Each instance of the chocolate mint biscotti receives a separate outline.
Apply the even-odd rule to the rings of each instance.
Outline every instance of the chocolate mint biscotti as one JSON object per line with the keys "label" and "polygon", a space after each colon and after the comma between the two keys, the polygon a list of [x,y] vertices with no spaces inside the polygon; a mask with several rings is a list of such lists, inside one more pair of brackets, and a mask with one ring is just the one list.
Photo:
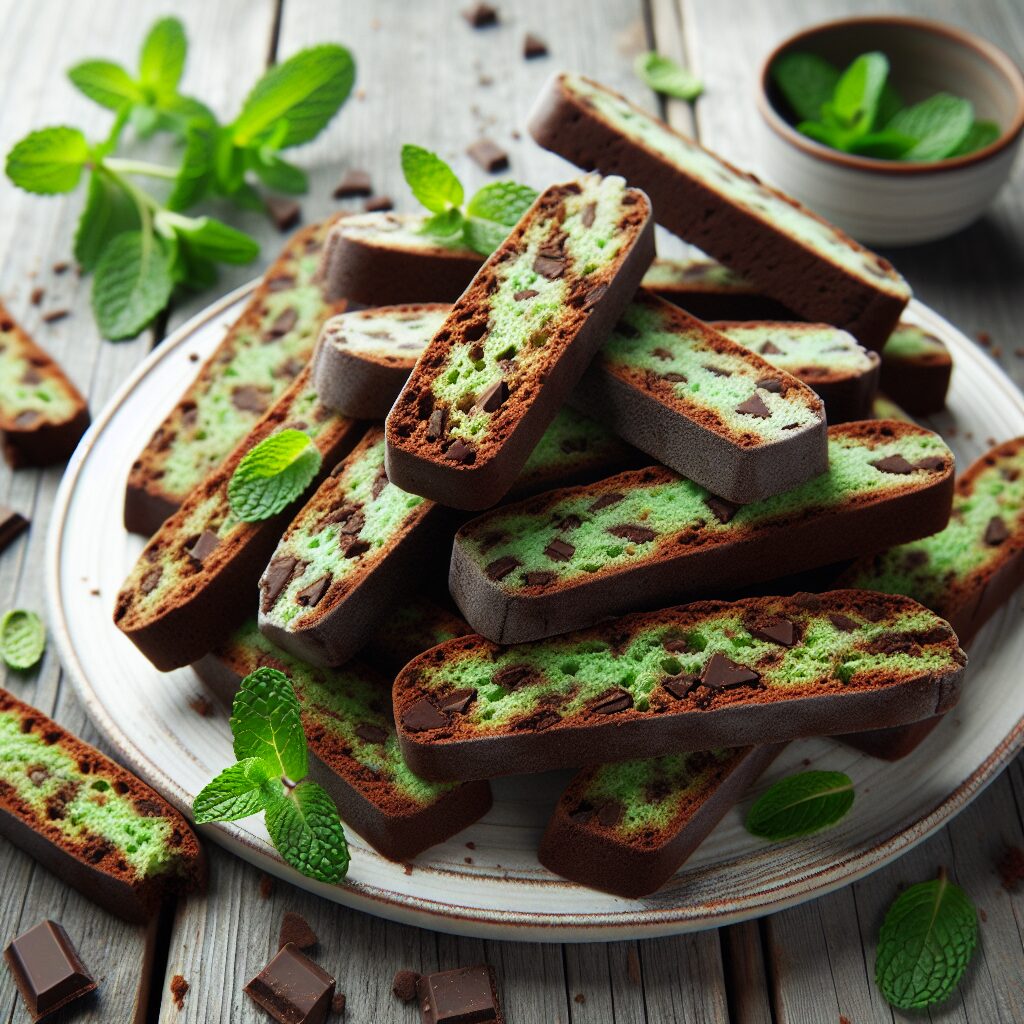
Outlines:
{"label": "chocolate mint biscotti", "polygon": [[18,325],[0,301],[0,434],[6,459],[14,467],[51,465],[68,459],[91,422],[86,400],[58,364]]}
{"label": "chocolate mint biscotti", "polygon": [[827,470],[827,432],[822,402],[807,385],[667,301],[642,290],[629,305],[570,397],[573,407],[600,412],[603,421],[633,445],[729,501],[747,504],[790,489]]}
{"label": "chocolate mint biscotti", "polygon": [[451,593],[472,627],[498,642],[513,643],[553,635],[636,609],[639,601],[648,607],[777,578],[874,551],[943,529],[948,518],[953,488],[953,456],[938,434],[906,424],[870,420],[829,428],[829,471],[783,494],[739,507],[661,466],[626,472],[591,485],[560,489],[483,514],[462,527],[455,537],[449,581]]}
{"label": "chocolate mint biscotti", "polygon": [[653,256],[653,224],[647,197],[618,178],[590,176],[545,190],[529,208],[506,240],[488,259],[426,349],[387,418],[387,466],[389,477],[404,489],[456,508],[475,510],[490,507],[503,496],[630,299]]}
{"label": "chocolate mint biscotti", "polygon": [[126,491],[124,517],[126,530],[149,537],[184,501],[187,495],[232,451],[302,370],[311,357],[322,323],[345,308],[345,301],[329,302],[315,278],[322,243],[334,220],[304,228],[294,235],[268,270],[240,316],[132,465]]}
{"label": "chocolate mint biscotti", "polygon": [[901,321],[890,336],[881,352],[881,386],[885,393],[911,413],[918,415],[930,415],[944,409],[952,372],[952,358],[946,345],[932,333],[912,323]]}
{"label": "chocolate mint biscotti", "polygon": [[956,703],[966,659],[949,624],[908,597],[849,591],[705,602],[623,617],[586,630],[530,644],[502,647],[476,635],[452,640],[419,656],[396,677],[392,699],[403,753],[413,772],[430,779],[469,779],[635,759],[638,750],[651,757],[836,733],[841,728],[869,729],[917,721],[947,710]]}
{"label": "chocolate mint biscotti", "polygon": [[419,654],[445,641],[470,634],[472,630],[461,616],[427,597],[419,596],[398,605],[376,626],[360,658],[393,675]]}
{"label": "chocolate mint biscotti", "polygon": [[389,679],[359,661],[331,671],[308,666],[273,645],[251,620],[195,666],[201,677],[227,702],[233,698],[240,679],[263,665],[275,668],[289,676],[298,698],[311,761],[311,775],[333,798],[345,823],[361,835],[383,855],[394,860],[408,860],[429,847],[442,842],[480,818],[491,806],[491,789],[486,782],[434,783],[421,780],[406,766],[399,748],[390,705]]}
{"label": "chocolate mint biscotti", "polygon": [[203,886],[206,876],[205,861],[197,839],[183,816],[146,784],[39,711],[0,688],[0,833],[74,888],[115,915],[137,923],[153,917],[166,897]]}
{"label": "chocolate mint biscotti", "polygon": [[880,350],[910,297],[909,287],[891,265],[786,195],[761,183],[756,177],[738,169],[606,87],[581,75],[554,75],[542,93],[528,124],[535,141],[584,169],[619,175],[648,193],[660,224],[745,277],[762,291],[809,321],[829,323],[849,331],[865,346]]}
{"label": "chocolate mint biscotti", "polygon": [[628,898],[638,898],[659,889],[678,869],[785,746],[781,744],[678,753],[650,759],[619,762],[581,770],[564,791],[543,835],[538,854],[541,864],[569,880]]}
{"label": "chocolate mint biscotti", "polygon": [[319,273],[329,296],[373,306],[425,302],[453,302],[465,289],[481,266],[484,258],[473,250],[457,245],[446,245],[422,231],[425,216],[378,212],[347,217],[338,223],[327,238]]}
{"label": "chocolate mint biscotti", "polygon": [[158,530],[143,551],[119,593],[114,610],[114,622],[158,669],[165,671],[186,665],[208,652],[253,611],[258,578],[298,501],[269,519],[252,522],[239,521],[230,510],[228,485],[240,461],[259,442],[283,429],[305,430],[322,455],[322,469],[306,493],[355,445],[364,431],[364,426],[328,410],[320,402],[308,367],[222,463],[190,493],[182,506]]}
{"label": "chocolate mint biscotti", "polygon": [[825,403],[829,425],[870,417],[878,387],[880,358],[877,353],[865,349],[847,332],[829,325],[801,322],[729,320],[711,322],[711,326],[739,344],[756,352],[772,365],[786,371],[813,389]]}

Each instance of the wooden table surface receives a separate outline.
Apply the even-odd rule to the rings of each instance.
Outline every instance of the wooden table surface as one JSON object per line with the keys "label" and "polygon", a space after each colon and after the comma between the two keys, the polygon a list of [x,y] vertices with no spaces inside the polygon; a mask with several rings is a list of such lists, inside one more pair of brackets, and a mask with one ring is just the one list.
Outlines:
{"label": "wooden table surface", "polygon": [[[241,987],[270,958],[284,911],[302,912],[320,936],[319,958],[347,995],[349,1022],[412,1022],[417,1014],[390,996],[391,975],[402,966],[427,971],[486,959],[497,967],[508,1024],[615,1024],[717,1022],[744,1024],[869,1024],[913,1017],[892,1013],[873,984],[874,943],[884,911],[902,885],[927,879],[943,864],[981,909],[981,945],[962,986],[929,1020],[978,1024],[1024,1021],[1024,887],[1003,889],[995,866],[1006,847],[1024,847],[1024,763],[1019,759],[944,831],[876,874],[829,896],[759,921],[693,935],[616,944],[516,944],[449,937],[356,913],[279,883],[265,896],[258,871],[208,844],[213,878],[208,895],[183,902],[147,929],[127,926],[96,908],[0,839],[0,943],[47,916],[63,921],[102,981],[99,997],[74,1016],[80,1021],[265,1021]],[[659,102],[631,74],[632,55],[650,47],[688,62],[707,83],[696,110],[671,100],[663,114],[736,162],[757,169],[758,126],[753,99],[756,68],[771,44],[802,25],[853,12],[899,11],[928,15],[975,29],[1024,60],[1024,14],[1020,0],[893,0],[785,0],[499,0],[501,27],[474,33],[457,13],[470,0],[177,0],[36,0],[31,4],[0,0],[1,151],[33,128],[66,122],[100,136],[110,118],[71,89],[63,70],[83,57],[109,57],[131,65],[150,22],[173,9],[185,22],[192,47],[183,86],[229,119],[267,62],[315,42],[338,41],[349,46],[358,60],[358,92],[319,140],[296,153],[313,184],[302,205],[307,223],[341,207],[329,194],[344,167],[369,168],[379,191],[394,195],[398,209],[414,209],[399,172],[398,151],[403,141],[418,142],[442,153],[475,188],[486,176],[463,155],[467,143],[486,133],[511,150],[511,175],[540,187],[564,174],[564,165],[520,135],[530,102],[551,70],[566,68],[591,74],[655,110]],[[218,289],[178,303],[165,325],[119,345],[99,339],[89,311],[89,282],[51,269],[67,258],[82,196],[30,197],[3,180],[0,184],[0,294],[28,330],[61,361],[97,411],[165,333],[229,288],[255,275],[256,266],[226,272]],[[971,336],[991,335],[990,353],[1019,383],[1024,382],[1024,162],[985,219],[949,241],[893,254],[917,294]],[[0,607],[44,608],[42,563],[47,525],[61,470],[11,472],[0,466],[0,501],[32,516],[32,530],[0,558]],[[102,747],[51,650],[35,673],[7,675],[2,684]],[[264,243],[261,267],[273,256],[282,239],[260,216],[231,213]],[[7,970],[0,970],[1,1020],[28,1021]],[[520,54],[526,30],[546,38],[551,57],[526,63]],[[179,1011],[167,989],[176,973],[191,985]],[[43,316],[60,307],[72,313],[48,325]],[[46,288],[40,307],[29,304],[36,285]]]}

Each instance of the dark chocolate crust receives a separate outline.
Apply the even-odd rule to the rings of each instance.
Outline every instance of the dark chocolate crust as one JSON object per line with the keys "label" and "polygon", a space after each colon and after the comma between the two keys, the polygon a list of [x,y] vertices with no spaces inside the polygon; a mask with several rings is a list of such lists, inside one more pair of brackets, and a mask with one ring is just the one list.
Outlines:
{"label": "dark chocolate crust", "polygon": [[735,751],[735,757],[723,765],[698,798],[688,818],[675,822],[676,830],[633,843],[621,841],[593,817],[588,821],[573,821],[573,815],[589,782],[593,770],[585,768],[575,776],[561,796],[540,843],[538,858],[541,864],[558,875],[586,886],[627,898],[640,898],[655,891],[668,881],[782,750],[785,743],[744,748]]}
{"label": "dark chocolate crust", "polygon": [[[622,136],[589,105],[581,102],[563,85],[564,76],[556,75],[549,81],[529,119],[528,128],[535,141],[585,170],[597,169],[606,174],[619,174],[649,194],[659,223],[751,281],[767,295],[809,320],[830,323],[848,330],[870,349],[880,349],[897,323],[907,301],[867,284],[832,262],[819,257],[767,221],[731,204],[651,150]],[[779,192],[775,194],[810,217],[817,217],[800,204]],[[891,272],[890,263],[876,256],[881,272]],[[753,177],[724,162],[738,176]],[[862,248],[850,238],[850,247]]]}
{"label": "dark chocolate crust", "polygon": [[723,320],[750,321],[765,320],[794,320],[799,319],[793,312],[776,300],[752,291],[728,291],[716,289],[701,290],[696,287],[674,287],[668,285],[649,289],[660,297],[670,302],[699,319],[706,321]]}
{"label": "dark chocolate crust", "polygon": [[880,388],[885,394],[911,414],[925,416],[940,412],[945,408],[947,394],[952,374],[952,361],[947,352],[946,359],[941,358],[917,361],[882,357],[881,365]]}

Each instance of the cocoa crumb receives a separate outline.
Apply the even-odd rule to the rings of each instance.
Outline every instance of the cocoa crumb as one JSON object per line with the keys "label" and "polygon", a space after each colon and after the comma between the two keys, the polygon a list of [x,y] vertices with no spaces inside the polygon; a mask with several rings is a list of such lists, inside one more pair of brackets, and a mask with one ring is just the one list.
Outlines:
{"label": "cocoa crumb", "polygon": [[978,330],[976,333],[977,340],[982,346],[987,347],[991,345],[992,339],[990,333],[984,330]]}
{"label": "cocoa crumb", "polygon": [[586,996],[581,992],[574,995],[574,1001],[578,1004],[582,1004],[586,1002]]}
{"label": "cocoa crumb", "polygon": [[839,1018],[839,1024],[851,1024],[850,1020],[845,1014],[841,1014]]}
{"label": "cocoa crumb", "polygon": [[66,308],[52,309],[43,314],[41,319],[45,323],[49,324],[57,322],[69,316],[71,311]]}
{"label": "cocoa crumb", "polygon": [[472,865],[473,863],[473,858],[468,856],[464,858],[464,862],[468,865]]}
{"label": "cocoa crumb", "polygon": [[331,1012],[336,1015],[342,1015],[345,1013],[346,1003],[346,997],[345,993],[336,993],[332,999]]}
{"label": "cocoa crumb", "polygon": [[990,351],[993,358],[998,360],[1002,358],[1003,351],[1001,346],[993,346]]}
{"label": "cocoa crumb", "polygon": [[261,898],[265,899],[269,899],[274,890],[274,879],[269,875],[265,873],[261,873],[259,879],[259,890]]}
{"label": "cocoa crumb", "polygon": [[982,922],[985,923],[987,922],[987,912],[983,909],[979,907],[979,915]]}
{"label": "cocoa crumb", "polygon": [[92,587],[89,592],[93,596],[100,596],[101,590],[96,587]]}
{"label": "cocoa crumb", "polygon": [[202,717],[209,717],[213,710],[213,705],[203,694],[197,694],[188,701],[190,708]]}
{"label": "cocoa crumb", "polygon": [[283,918],[279,934],[279,950],[289,943],[293,944],[299,949],[305,951],[310,950],[318,944],[318,937],[309,924],[300,914],[288,910]]}
{"label": "cocoa crumb", "polygon": [[400,969],[393,977],[392,990],[395,996],[404,1003],[410,1002],[417,997],[417,985],[422,975],[414,971],[406,969]]}
{"label": "cocoa crumb", "polygon": [[188,358],[190,362],[198,362],[200,358],[198,354],[193,352],[189,354]]}
{"label": "cocoa crumb", "polygon": [[33,306],[39,306],[41,303],[45,295],[45,289],[41,286],[37,286],[30,292],[30,301]]}
{"label": "cocoa crumb", "polygon": [[52,270],[54,274],[61,275],[65,273],[70,267],[70,263],[66,261],[57,261],[52,266]]}
{"label": "cocoa crumb", "polygon": [[172,978],[169,986],[173,1001],[179,1011],[183,1009],[184,997],[189,989],[189,985],[182,975],[176,973]]}
{"label": "cocoa crumb", "polygon": [[476,846],[475,842],[471,841],[467,841],[465,844],[466,848],[471,850],[475,850]]}
{"label": "cocoa crumb", "polygon": [[631,982],[636,985],[640,985],[642,980],[640,964],[638,955],[635,949],[630,949],[627,954],[626,968],[628,977]]}
{"label": "cocoa crumb", "polygon": [[403,865],[403,869],[406,876],[411,876],[413,873],[413,864],[406,862]]}
{"label": "cocoa crumb", "polygon": [[1019,883],[1024,882],[1024,850],[1019,847],[1006,847],[996,865],[1003,888],[1009,892],[1016,892]]}

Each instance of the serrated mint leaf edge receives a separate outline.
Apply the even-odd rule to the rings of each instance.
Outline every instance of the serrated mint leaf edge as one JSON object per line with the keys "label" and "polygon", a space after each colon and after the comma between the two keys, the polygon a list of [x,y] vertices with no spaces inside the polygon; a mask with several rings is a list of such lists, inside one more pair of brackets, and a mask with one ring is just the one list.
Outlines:
{"label": "serrated mint leaf edge", "polygon": [[268,798],[263,786],[269,780],[264,763],[260,758],[252,757],[240,761],[224,770],[202,789],[193,801],[193,816],[197,825],[215,821],[233,821],[258,813],[266,806]]}
{"label": "serrated mint leaf edge", "polygon": [[244,678],[234,699],[230,721],[235,756],[240,762],[254,756],[262,760],[269,777],[286,777],[293,782],[298,782],[308,774],[308,756],[306,739],[301,720],[301,708],[290,679],[278,670],[262,666]]}
{"label": "serrated mint leaf edge", "polygon": [[[772,842],[803,837],[833,826],[843,819],[852,806],[855,798],[854,782],[845,773],[828,771],[809,771],[794,774],[779,780],[757,799],[748,812],[745,822],[748,831],[758,837]],[[781,831],[776,828],[769,831],[765,827],[768,820],[796,813],[798,807],[849,793],[849,800],[836,801],[827,815],[819,817],[811,823]],[[827,788],[808,789],[802,794],[799,788],[815,781],[826,782],[825,776],[831,777]],[[791,790],[799,794],[799,798],[775,807],[775,802],[788,797]]]}
{"label": "serrated mint leaf edge", "polygon": [[[307,877],[330,884],[336,884],[347,874],[350,858],[346,835],[335,804],[325,789],[314,782],[302,782],[291,791],[267,806],[265,816],[267,830],[277,851],[288,864]],[[310,856],[315,851],[321,852],[323,859],[329,861],[327,871],[310,865]]]}

